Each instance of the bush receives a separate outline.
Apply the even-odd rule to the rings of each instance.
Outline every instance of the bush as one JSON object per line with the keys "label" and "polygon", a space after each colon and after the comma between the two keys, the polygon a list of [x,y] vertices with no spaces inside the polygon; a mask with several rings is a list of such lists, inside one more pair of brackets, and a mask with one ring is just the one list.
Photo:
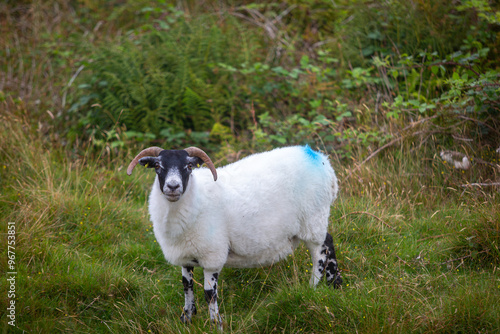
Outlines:
{"label": "bush", "polygon": [[216,65],[221,62],[231,64],[240,63],[247,54],[244,50],[234,51],[235,41],[246,38],[235,20],[226,16],[221,24],[218,17],[206,15],[192,21],[172,8],[170,15],[175,15],[175,21],[168,25],[162,20],[157,28],[146,25],[131,31],[127,36],[115,44],[103,46],[98,49],[88,65],[89,69],[87,77],[80,86],[80,96],[70,110],[79,121],[78,130],[85,129],[87,135],[103,138],[103,132],[118,127],[136,137],[141,133],[150,139],[181,137],[180,133],[209,131],[215,122],[229,118],[233,109],[233,100],[229,86],[235,84],[227,73],[218,71]]}

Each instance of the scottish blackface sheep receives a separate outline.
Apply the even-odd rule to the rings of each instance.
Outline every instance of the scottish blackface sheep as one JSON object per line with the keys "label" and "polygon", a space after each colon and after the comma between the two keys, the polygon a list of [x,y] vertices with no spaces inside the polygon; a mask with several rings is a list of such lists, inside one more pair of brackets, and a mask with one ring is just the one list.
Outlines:
{"label": "scottish blackface sheep", "polygon": [[[126,173],[130,175],[137,163],[157,171],[149,199],[149,211],[156,238],[168,262],[182,267],[182,274],[185,296],[185,304],[181,320],[187,323],[196,312],[195,300],[193,290],[193,268],[200,267],[204,268],[204,289],[211,320],[223,327],[217,304],[217,279],[223,267],[248,268],[270,265],[285,258],[303,241],[311,254],[313,266],[310,284],[315,287],[325,273],[328,285],[340,286],[342,280],[338,269],[332,237],[327,231],[331,204],[338,195],[338,181],[326,155],[313,150],[308,146],[293,146],[252,155],[221,168],[216,169],[207,154],[198,148],[192,147],[182,150],[166,150],[156,147],[150,147],[140,152],[130,164]],[[209,168],[195,168],[205,163]]]}

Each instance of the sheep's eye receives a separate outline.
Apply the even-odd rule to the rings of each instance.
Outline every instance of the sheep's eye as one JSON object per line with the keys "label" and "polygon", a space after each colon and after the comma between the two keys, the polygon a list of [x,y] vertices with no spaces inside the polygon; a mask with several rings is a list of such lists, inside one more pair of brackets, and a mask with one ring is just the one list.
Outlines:
{"label": "sheep's eye", "polygon": [[190,170],[192,170],[193,166],[191,163],[188,163],[187,168]]}
{"label": "sheep's eye", "polygon": [[160,167],[160,165],[157,161],[155,164],[155,169],[159,169]]}

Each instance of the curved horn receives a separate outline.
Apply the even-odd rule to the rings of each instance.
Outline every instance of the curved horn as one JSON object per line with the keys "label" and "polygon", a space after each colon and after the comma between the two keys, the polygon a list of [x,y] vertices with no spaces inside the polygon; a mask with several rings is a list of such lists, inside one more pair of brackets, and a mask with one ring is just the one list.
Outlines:
{"label": "curved horn", "polygon": [[185,149],[184,149],[188,154],[188,155],[193,157],[197,157],[203,160],[203,161],[208,167],[211,171],[215,182],[217,179],[217,173],[214,165],[208,155],[202,150],[196,147],[190,147]]}
{"label": "curved horn", "polygon": [[127,169],[127,173],[129,176],[131,175],[133,170],[137,164],[138,164],[140,159],[146,156],[152,156],[157,157],[162,150],[163,152],[163,149],[159,147],[150,147],[143,150],[135,157],[129,165]]}

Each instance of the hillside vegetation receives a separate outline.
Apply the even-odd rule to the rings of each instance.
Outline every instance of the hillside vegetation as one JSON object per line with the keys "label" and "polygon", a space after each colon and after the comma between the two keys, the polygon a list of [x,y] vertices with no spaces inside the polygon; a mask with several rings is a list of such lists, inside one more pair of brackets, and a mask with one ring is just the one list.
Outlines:
{"label": "hillside vegetation", "polygon": [[[234,333],[411,333],[497,333],[500,329],[500,44],[499,3],[485,0],[433,1],[303,0],[250,2],[133,0],[20,0],[0,3],[0,148],[1,272],[0,324],[3,333],[205,333],[218,331],[210,323],[201,285],[195,284],[199,312],[190,326],[179,321],[184,301],[180,268],[165,263],[147,215],[147,198],[154,176],[142,169],[127,178],[125,168],[139,150],[152,145],[178,149],[193,145],[205,149],[217,166],[275,147],[306,144],[329,155],[341,183],[340,197],[332,207],[329,231],[333,236],[345,285],[336,291],[321,283],[316,290],[308,286],[311,264],[304,245],[286,260],[269,267],[243,270],[226,268],[221,272],[219,297],[226,332]],[[195,282],[202,282],[202,270],[195,270]],[[15,327],[9,309],[15,301]]]}

